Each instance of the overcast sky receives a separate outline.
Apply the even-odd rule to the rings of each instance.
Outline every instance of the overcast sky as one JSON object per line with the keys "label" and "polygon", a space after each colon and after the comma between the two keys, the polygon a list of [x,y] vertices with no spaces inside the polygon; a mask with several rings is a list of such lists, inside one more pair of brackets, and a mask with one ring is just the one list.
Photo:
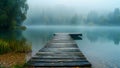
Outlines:
{"label": "overcast sky", "polygon": [[65,7],[70,9],[77,10],[78,12],[78,10],[83,12],[90,11],[94,11],[92,10],[99,11],[113,11],[115,7],[116,8],[120,8],[120,0],[28,0],[28,2],[30,10],[41,9],[46,8],[44,9],[49,8],[53,8],[58,6],[59,7]]}

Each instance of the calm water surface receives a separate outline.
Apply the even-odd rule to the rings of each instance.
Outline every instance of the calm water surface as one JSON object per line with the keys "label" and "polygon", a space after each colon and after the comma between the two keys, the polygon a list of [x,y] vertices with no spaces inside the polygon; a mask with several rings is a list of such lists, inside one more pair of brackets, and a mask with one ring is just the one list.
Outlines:
{"label": "calm water surface", "polygon": [[120,39],[120,28],[107,28],[109,27],[105,28],[106,27],[100,28],[95,28],[97,27],[91,28],[87,28],[71,27],[34,27],[36,28],[32,27],[28,27],[28,29],[27,30],[23,32],[23,36],[25,37],[28,42],[32,43],[32,56],[36,54],[35,53],[43,47],[46,43],[47,42],[51,39],[54,33],[64,32],[67,33],[82,33],[83,35],[83,40],[76,40],[76,42],[77,42],[80,49],[91,63],[92,63],[93,68],[120,68],[120,43],[119,45]]}

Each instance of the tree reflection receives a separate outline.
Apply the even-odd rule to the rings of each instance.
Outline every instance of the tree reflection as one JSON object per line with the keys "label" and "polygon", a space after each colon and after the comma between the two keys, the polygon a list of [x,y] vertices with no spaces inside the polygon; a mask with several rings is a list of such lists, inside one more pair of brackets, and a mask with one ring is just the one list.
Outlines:
{"label": "tree reflection", "polygon": [[87,32],[87,35],[86,35],[89,40],[93,42],[97,41],[97,40],[102,38],[105,39],[111,40],[115,43],[113,44],[119,45],[120,39],[120,35],[119,37],[120,33],[119,30],[94,30],[96,31],[91,31]]}

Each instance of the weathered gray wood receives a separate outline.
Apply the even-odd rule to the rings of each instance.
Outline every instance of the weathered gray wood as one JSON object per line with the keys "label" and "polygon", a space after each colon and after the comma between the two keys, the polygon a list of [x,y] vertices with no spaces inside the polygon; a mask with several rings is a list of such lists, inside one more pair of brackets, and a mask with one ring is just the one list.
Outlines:
{"label": "weathered gray wood", "polygon": [[75,44],[62,44],[50,43],[52,44],[48,44],[44,47],[47,48],[77,48],[79,47]]}
{"label": "weathered gray wood", "polygon": [[39,62],[37,63],[42,62],[50,63],[51,62],[52,63],[61,62],[65,63],[63,62],[87,62],[87,60],[72,60],[74,59],[68,60],[64,59],[62,60],[56,59],[58,60],[50,60],[52,59],[47,60],[43,60],[39,59],[40,60],[36,59],[31,59],[29,62],[33,63],[32,62],[34,63]]}
{"label": "weathered gray wood", "polygon": [[81,62],[54,62],[56,63],[46,62],[48,63],[44,62],[34,63],[35,62],[27,63],[30,65],[36,67],[91,67],[90,63],[87,61],[83,62],[79,61]]}
{"label": "weathered gray wood", "polygon": [[53,35],[72,35],[76,36],[77,35],[82,36],[82,34],[78,33],[56,33]]}
{"label": "weathered gray wood", "polygon": [[66,49],[62,48],[64,49],[60,48],[62,49],[58,48],[44,48],[38,51],[45,52],[80,52],[80,51],[77,47],[77,49],[72,48],[74,49]]}
{"label": "weathered gray wood", "polygon": [[44,56],[75,56],[73,55],[80,56],[85,56],[83,54],[79,53],[48,53],[50,54],[46,53],[45,54],[41,53],[38,53],[40,52],[36,53],[36,55],[41,56],[41,55]]}
{"label": "weathered gray wood", "polygon": [[44,53],[49,54],[54,54],[52,53],[57,54],[65,54],[63,53],[70,54],[82,54],[82,52],[43,52],[39,51],[38,53],[46,54]]}
{"label": "weathered gray wood", "polygon": [[76,58],[70,57],[43,57],[39,56],[35,56],[30,59],[39,59],[37,60],[41,59],[46,60],[44,59],[48,60],[47,59],[57,60],[60,59],[58,60],[65,59],[87,59],[84,57],[76,57],[78,58],[74,57]]}
{"label": "weathered gray wood", "polygon": [[[68,54],[70,53],[66,54],[65,53],[57,54],[53,53],[55,54],[44,54],[36,53],[37,56],[53,56],[51,57],[58,56],[63,56],[64,58],[64,56],[68,57],[66,56],[70,57],[68,56],[74,57],[78,56],[79,57],[84,57],[84,55],[82,54]],[[77,56],[74,56],[75,55]]]}
{"label": "weathered gray wood", "polygon": [[51,43],[76,43],[73,41],[68,41],[64,40],[62,41],[56,40],[52,40]]}
{"label": "weathered gray wood", "polygon": [[53,35],[56,35],[41,49],[40,49],[38,53],[36,53],[36,55],[31,58],[27,63],[28,67],[52,67],[54,68],[59,67],[85,67],[89,68],[88,67],[90,68],[91,66],[91,65],[87,60],[80,50],[76,43],[71,37],[75,37],[78,38],[75,36],[83,36],[80,34],[75,34],[61,33],[57,33]]}
{"label": "weathered gray wood", "polygon": [[61,35],[66,36],[64,35],[69,35],[75,40],[82,40],[82,34],[78,33],[56,33],[53,35]]}
{"label": "weathered gray wood", "polygon": [[34,58],[31,58],[30,61],[86,61],[86,59],[84,58],[78,58],[80,59],[72,58],[58,58],[60,59],[56,58],[52,58],[54,59],[48,58],[45,59],[41,58],[36,58],[38,59]]}
{"label": "weathered gray wood", "polygon": [[46,56],[42,55],[36,55],[37,57],[44,58],[81,58],[79,57],[84,58],[86,56],[71,56],[73,55],[67,56],[61,55],[57,56],[59,55],[55,55],[51,56],[53,55],[49,56],[51,55]]}

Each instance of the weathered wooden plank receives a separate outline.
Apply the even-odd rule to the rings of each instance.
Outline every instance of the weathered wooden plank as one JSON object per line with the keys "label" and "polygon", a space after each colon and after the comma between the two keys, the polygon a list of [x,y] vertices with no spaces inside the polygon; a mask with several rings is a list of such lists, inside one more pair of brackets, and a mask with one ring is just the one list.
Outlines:
{"label": "weathered wooden plank", "polygon": [[64,37],[65,38],[61,37],[57,38],[59,37],[54,37],[53,40],[74,40],[71,38],[66,38]]}
{"label": "weathered wooden plank", "polygon": [[76,43],[73,41],[66,41],[62,40],[64,41],[60,40],[62,41],[54,40],[49,43]]}
{"label": "weathered wooden plank", "polygon": [[68,42],[70,43],[64,43],[66,42],[62,43],[58,42],[59,43],[51,42],[50,42],[46,45],[51,44],[55,44],[53,45],[58,44],[56,45],[60,44],[58,45],[64,45],[62,44],[67,45],[75,45],[77,43],[73,42],[75,43]]}
{"label": "weathered wooden plank", "polygon": [[54,43],[56,44],[52,43],[50,44],[48,44],[44,47],[47,48],[77,48],[79,47],[75,44],[58,44]]}
{"label": "weathered wooden plank", "polygon": [[56,45],[60,46],[64,46],[65,47],[74,46],[72,47],[77,46],[78,47],[75,42],[50,42],[52,43],[47,43],[46,46],[48,45],[48,46],[52,45],[50,46],[54,45],[58,46]]}
{"label": "weathered wooden plank", "polygon": [[36,53],[45,54],[84,54],[81,52],[61,52],[63,53],[59,52],[38,52]]}
{"label": "weathered wooden plank", "polygon": [[87,59],[84,57],[67,57],[69,56],[65,57],[66,56],[62,57],[64,56],[60,57],[62,56],[54,57],[56,56],[52,57],[50,57],[44,56],[46,57],[42,56],[38,56],[36,55],[31,58],[32,59],[54,59],[52,60],[57,59]]}
{"label": "weathered wooden plank", "polygon": [[81,61],[82,60],[87,61],[86,58],[42,58],[36,57],[38,58],[34,57],[36,58],[32,58],[28,61]]}
{"label": "weathered wooden plank", "polygon": [[52,59],[46,60],[36,59],[33,59],[29,60],[29,62],[40,63],[38,62],[48,63],[52,62],[51,63],[64,62],[62,63],[66,62],[64,63],[69,62],[89,62],[86,60],[71,60],[73,59],[68,60],[64,59],[65,60],[58,60],[60,59],[54,60],[50,60]]}
{"label": "weathered wooden plank", "polygon": [[74,40],[72,38],[67,36],[68,37],[64,36],[57,36],[53,37],[53,39],[57,39],[66,40]]}
{"label": "weathered wooden plank", "polygon": [[48,63],[44,62],[35,63],[33,62],[32,64],[32,62],[28,64],[28,65],[36,67],[78,67],[76,66],[81,67],[90,67],[91,66],[90,63],[85,61],[86,62],[54,62],[56,63],[46,62]]}
{"label": "weathered wooden plank", "polygon": [[58,55],[50,56],[49,55],[47,56],[39,55],[35,55],[41,58],[80,58],[80,57],[84,58],[86,56],[61,56],[63,55],[56,56]]}
{"label": "weathered wooden plank", "polygon": [[81,51],[77,48],[70,49],[58,48],[42,48],[42,49],[38,51],[41,52],[39,51],[43,52],[79,52]]}
{"label": "weathered wooden plank", "polygon": [[31,58],[27,63],[28,67],[50,67],[48,68],[53,67],[53,68],[56,67],[54,68],[59,67],[66,67],[64,68],[69,67],[86,67],[84,68],[88,67],[90,68],[91,66],[91,65],[87,60],[80,50],[76,43],[72,38],[75,37],[77,38],[79,36],[83,36],[80,34],[74,34],[60,33],[56,33],[54,37],[41,49],[40,49],[38,53],[36,53],[36,55]]}
{"label": "weathered wooden plank", "polygon": [[61,52],[63,53],[59,52],[39,52],[35,53],[38,54],[42,55],[40,54],[51,55],[49,54],[54,55],[58,55],[56,54],[61,55],[63,55],[61,54],[66,55],[84,55],[80,52]]}
{"label": "weathered wooden plank", "polygon": [[84,57],[84,55],[82,54],[63,54],[65,53],[61,54],[44,54],[36,53],[37,56],[53,56],[51,57],[58,56],[64,56],[62,57],[67,56],[65,57],[69,56],[73,57],[76,56],[80,57]]}
{"label": "weathered wooden plank", "polygon": [[53,35],[57,36],[55,35],[59,36],[57,35],[64,35],[62,36],[69,35],[75,40],[82,40],[82,34],[78,33],[56,33]]}

